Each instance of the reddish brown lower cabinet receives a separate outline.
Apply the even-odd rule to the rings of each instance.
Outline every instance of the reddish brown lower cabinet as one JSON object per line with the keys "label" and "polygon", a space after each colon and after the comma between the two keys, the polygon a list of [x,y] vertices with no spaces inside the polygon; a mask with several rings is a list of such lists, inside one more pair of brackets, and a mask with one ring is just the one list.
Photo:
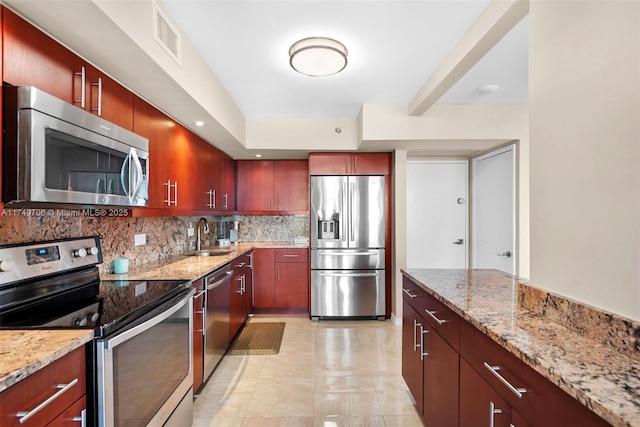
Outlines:
{"label": "reddish brown lower cabinet", "polygon": [[309,266],[308,262],[309,252],[308,248],[282,248],[272,249],[254,249],[255,256],[254,263],[254,310],[259,311],[263,310],[271,312],[307,312],[309,305]]}
{"label": "reddish brown lower cabinet", "polygon": [[[82,416],[83,404],[86,393],[85,352],[84,347],[80,347],[17,383],[0,393],[0,400],[2,409],[0,413],[0,425],[4,427],[19,426],[28,426],[39,427],[47,425],[55,421],[57,425],[65,425],[68,411],[76,416]],[[80,425],[80,420],[76,420],[75,425]],[[32,413],[30,417],[25,416]]]}
{"label": "reddish brown lower cabinet", "polygon": [[83,396],[50,423],[46,426],[51,427],[75,427],[88,426],[87,419],[86,400],[86,396]]}
{"label": "reddish brown lower cabinet", "polygon": [[479,426],[509,427],[510,421],[510,405],[493,389],[471,368],[467,362],[463,359],[460,363],[460,427],[481,427]]}
{"label": "reddish brown lower cabinet", "polygon": [[256,310],[275,307],[276,290],[275,285],[275,249],[267,248],[259,248],[253,250],[254,256],[253,262],[254,268],[253,299],[253,306]]}
{"label": "reddish brown lower cabinet", "polygon": [[205,298],[204,279],[194,280],[192,285],[196,292],[192,298],[193,310],[193,344],[192,348],[193,382],[193,390],[195,394],[202,385],[204,369],[204,322]]}
{"label": "reddish brown lower cabinet", "polygon": [[420,328],[422,325],[423,320],[407,301],[403,301],[402,350],[402,375],[414,399],[418,413],[424,415],[423,396],[423,378],[424,374],[423,367],[423,360],[420,343],[422,336]]}
{"label": "reddish brown lower cabinet", "polygon": [[252,252],[243,255],[232,261],[232,274],[230,302],[230,315],[229,340],[232,341],[242,325],[243,325],[251,311],[251,291],[253,286],[252,279]]}
{"label": "reddish brown lower cabinet", "polygon": [[[440,334],[432,325],[435,321],[431,319],[427,320],[426,308],[429,303],[429,297],[405,279],[403,286],[403,311],[402,374],[416,403],[418,412],[423,416],[428,426],[440,427],[458,426],[458,414],[459,354]],[[438,315],[446,319],[442,324],[450,322],[457,326],[453,313],[439,311]]]}
{"label": "reddish brown lower cabinet", "polygon": [[424,418],[425,424],[431,427],[527,427],[531,426],[560,427],[569,426],[602,427],[610,425],[468,322],[464,320],[441,302],[408,278],[403,277],[403,290],[402,374],[416,403],[418,411]]}

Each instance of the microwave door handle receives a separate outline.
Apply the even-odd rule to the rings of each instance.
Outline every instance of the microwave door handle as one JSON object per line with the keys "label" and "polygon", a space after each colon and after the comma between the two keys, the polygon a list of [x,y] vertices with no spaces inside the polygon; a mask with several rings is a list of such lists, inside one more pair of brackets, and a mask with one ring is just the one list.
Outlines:
{"label": "microwave door handle", "polygon": [[[128,186],[126,185],[125,178],[125,171],[128,166],[128,163],[129,165],[132,154],[133,149],[132,147],[129,153],[123,162],[120,175],[121,184],[124,192],[127,197],[132,198],[130,194],[129,193]],[[131,178],[129,176],[129,182]]]}
{"label": "microwave door handle", "polygon": [[133,160],[133,164],[135,167],[136,174],[135,175],[135,182],[136,183],[132,182],[132,189],[130,198],[133,199],[138,193],[141,187],[143,180],[143,175],[142,166],[139,158],[135,149],[131,148],[130,156]]}

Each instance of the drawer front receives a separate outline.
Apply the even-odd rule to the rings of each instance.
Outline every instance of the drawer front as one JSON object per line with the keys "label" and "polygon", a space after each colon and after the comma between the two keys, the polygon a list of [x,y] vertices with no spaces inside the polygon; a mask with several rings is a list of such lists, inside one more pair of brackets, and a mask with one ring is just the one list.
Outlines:
{"label": "drawer front", "polygon": [[436,331],[457,351],[459,351],[460,335],[460,323],[461,318],[446,306],[409,279],[405,277],[403,279],[403,297],[425,320],[430,325],[432,329]]}
{"label": "drawer front", "polygon": [[232,261],[231,265],[233,272],[233,276],[239,274],[243,269],[251,266],[252,262],[251,252],[242,255]]}
{"label": "drawer front", "polygon": [[275,263],[308,263],[308,248],[283,248],[281,249],[275,249]]}
{"label": "drawer front", "polygon": [[608,426],[609,424],[545,378],[497,343],[467,322],[462,322],[460,329],[460,354],[471,366],[494,389],[526,420],[532,425],[538,425],[549,427],[574,425],[587,426]]}
{"label": "drawer front", "polygon": [[430,294],[426,293],[423,298],[419,301],[422,305],[420,313],[427,323],[437,332],[457,351],[459,351],[460,339],[460,327],[461,319],[459,316]]}
{"label": "drawer front", "polygon": [[[72,352],[12,386],[1,393],[2,409],[0,417],[0,423],[3,427],[16,426],[43,426],[50,422],[63,412],[86,393],[85,372],[85,354],[84,347],[80,347]],[[28,419],[24,419],[25,415],[17,416],[20,412],[32,414]],[[45,402],[49,402],[39,410],[36,409]],[[23,417],[23,424],[19,422]]]}

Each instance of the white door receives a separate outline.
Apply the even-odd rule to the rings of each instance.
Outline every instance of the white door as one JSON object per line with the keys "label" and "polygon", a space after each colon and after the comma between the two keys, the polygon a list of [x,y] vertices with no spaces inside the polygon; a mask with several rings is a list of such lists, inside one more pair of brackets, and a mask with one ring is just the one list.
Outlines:
{"label": "white door", "polygon": [[484,269],[497,269],[508,273],[515,274],[516,247],[515,242],[515,145],[507,147],[474,159],[472,163],[473,167],[473,245],[472,250],[473,268]]}
{"label": "white door", "polygon": [[468,161],[408,161],[407,169],[407,268],[467,268],[468,190]]}

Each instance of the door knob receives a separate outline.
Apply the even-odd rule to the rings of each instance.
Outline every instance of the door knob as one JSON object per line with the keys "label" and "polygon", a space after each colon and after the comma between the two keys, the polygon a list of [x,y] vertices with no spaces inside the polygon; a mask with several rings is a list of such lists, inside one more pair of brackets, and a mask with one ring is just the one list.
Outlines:
{"label": "door knob", "polygon": [[511,253],[510,251],[507,251],[501,254],[495,254],[498,256],[510,258],[512,254]]}
{"label": "door knob", "polygon": [[464,240],[462,239],[458,239],[454,242],[453,243],[453,244],[458,245],[462,245],[464,244]]}

